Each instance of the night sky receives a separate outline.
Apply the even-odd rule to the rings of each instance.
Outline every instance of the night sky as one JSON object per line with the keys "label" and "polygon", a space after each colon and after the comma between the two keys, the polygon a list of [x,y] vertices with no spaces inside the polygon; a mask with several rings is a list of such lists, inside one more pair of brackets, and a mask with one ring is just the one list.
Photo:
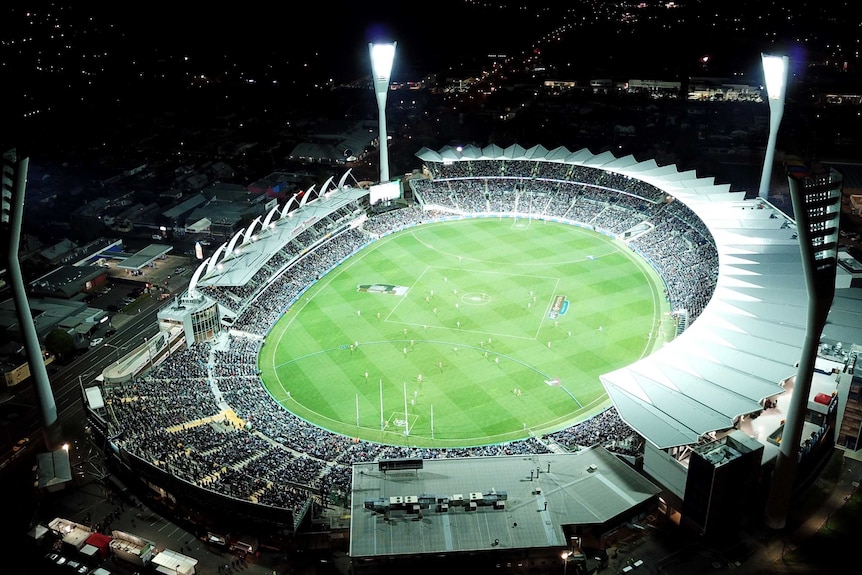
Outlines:
{"label": "night sky", "polygon": [[521,17],[517,9],[487,7],[460,0],[437,0],[425,6],[410,2],[371,0],[360,2],[306,2],[301,11],[284,3],[246,2],[227,11],[212,5],[202,9],[161,2],[142,4],[140,10],[132,13],[122,4],[109,9],[101,16],[116,23],[127,35],[129,49],[144,48],[143,54],[153,50],[169,52],[182,51],[217,65],[224,57],[273,62],[305,61],[315,57],[327,63],[337,80],[346,80],[356,76],[367,75],[369,66],[366,46],[369,41],[398,41],[398,63],[394,75],[413,76],[442,68],[459,59],[469,60],[489,52],[509,52],[528,46],[538,32],[554,25],[547,15]]}
{"label": "night sky", "polygon": [[[253,0],[233,5],[194,5],[160,0],[131,6],[121,3],[91,5],[83,4],[43,3],[38,15],[51,14],[51,18],[31,18],[19,7],[4,5],[1,54],[6,71],[29,73],[60,53],[76,54],[85,45],[115,59],[115,66],[105,73],[122,75],[132,56],[138,65],[154,64],[181,55],[191,58],[193,70],[217,70],[227,62],[276,66],[308,65],[311,61],[327,65],[319,70],[341,80],[368,73],[367,44],[370,40],[398,41],[399,47],[393,78],[398,80],[477,61],[490,54],[522,55],[538,45],[556,59],[583,70],[649,67],[675,70],[708,52],[717,54],[717,62],[729,66],[738,55],[755,54],[768,45],[793,43],[803,38],[813,46],[821,45],[825,29],[835,45],[853,46],[854,23],[822,14],[808,14],[805,7],[781,10],[787,4],[764,1],[729,7],[727,3],[681,0],[677,9],[666,9],[666,2],[644,2],[645,8],[633,9],[634,4],[587,0],[564,2],[540,2],[437,0],[426,4],[388,0],[305,2],[301,10],[294,5]],[[30,38],[22,57],[13,41],[22,36]],[[840,4],[840,0],[824,0],[811,6]],[[48,57],[32,58],[27,53],[40,50]],[[558,31],[564,31],[557,40],[549,40]]]}
{"label": "night sky", "polygon": [[[374,40],[398,42],[392,81],[417,80],[430,73],[459,79],[488,69],[493,55],[521,56],[540,52],[546,76],[564,80],[597,78],[678,80],[693,76],[725,77],[756,85],[761,81],[760,51],[781,51],[790,54],[794,74],[809,75],[812,63],[824,63],[836,68],[846,62],[851,73],[859,69],[860,19],[849,0],[725,2],[709,0],[679,0],[673,9],[667,1],[624,3],[590,0],[533,2],[462,0],[435,0],[426,4],[386,0],[305,2],[300,10],[295,4],[251,1],[229,5],[213,4],[199,5],[159,0],[133,5],[42,2],[33,14],[8,3],[0,11],[0,72],[4,81],[5,109],[11,119],[0,136],[4,145],[16,145],[17,134],[45,133],[50,125],[59,137],[64,121],[77,131],[83,118],[107,122],[113,108],[147,113],[147,106],[163,110],[190,90],[190,78],[204,78],[209,87],[250,85],[279,87],[278,101],[286,103],[310,85],[348,83],[371,74],[367,43]],[[46,120],[40,127],[25,119],[38,116]],[[709,66],[699,65],[704,55],[709,55]],[[26,121],[29,129],[18,129]]]}

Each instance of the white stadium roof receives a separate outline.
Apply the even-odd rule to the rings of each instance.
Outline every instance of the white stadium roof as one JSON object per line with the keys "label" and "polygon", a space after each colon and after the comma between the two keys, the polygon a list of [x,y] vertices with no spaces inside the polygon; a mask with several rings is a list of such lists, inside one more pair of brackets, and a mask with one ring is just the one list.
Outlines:
{"label": "white stadium roof", "polygon": [[197,286],[244,286],[263,265],[297,235],[318,220],[326,217],[338,209],[368,194],[368,189],[348,187],[344,182],[351,171],[347,170],[335,187],[330,188],[331,179],[325,183],[319,192],[312,188],[306,191],[301,200],[294,196],[285,206],[273,208],[266,216],[258,218],[247,227],[236,232],[232,238],[217,248],[212,255],[201,263],[193,274],[188,289],[189,293],[194,292]]}
{"label": "white stadium roof", "polygon": [[[497,146],[456,148],[448,146],[436,152],[425,148],[416,154],[422,161],[444,163],[466,160],[516,160],[576,164],[627,175],[653,185],[681,201],[703,221],[714,238],[719,260],[717,287],[709,304],[681,335],[656,352],[624,368],[601,375],[601,381],[624,421],[650,442],[662,449],[697,442],[704,433],[731,428],[736,417],[761,410],[761,400],[785,391],[779,382],[795,374],[806,330],[808,297],[795,223],[769,203],[758,199],[746,200],[744,192],[731,192],[728,184],[716,184],[713,178],[698,177],[694,171],[680,172],[673,166],[659,166],[652,160],[640,162],[629,156],[617,158],[608,152],[596,155],[586,150],[573,152],[561,147],[549,151],[539,146],[527,149],[517,145],[504,149]],[[858,288],[838,289],[822,338],[854,343],[862,342],[862,297]]]}

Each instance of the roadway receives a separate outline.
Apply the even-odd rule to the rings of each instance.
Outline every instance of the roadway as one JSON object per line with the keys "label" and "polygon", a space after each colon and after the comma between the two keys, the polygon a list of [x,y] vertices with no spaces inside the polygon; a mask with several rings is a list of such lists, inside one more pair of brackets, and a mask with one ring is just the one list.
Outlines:
{"label": "roadway", "polygon": [[[90,348],[67,365],[49,376],[59,421],[63,425],[71,421],[84,420],[84,409],[80,389],[89,385],[101,374],[103,369],[112,363],[118,361],[121,354],[143,343],[143,339],[154,336],[158,331],[156,313],[167,301],[160,302],[154,299],[141,304],[141,312],[130,316],[120,325],[114,321],[116,332],[107,343]],[[31,379],[29,383],[23,384],[8,397],[8,401],[22,408],[30,407],[35,409],[21,409],[32,415],[23,421],[16,421],[15,427],[23,435],[14,439],[13,443],[26,437],[30,439],[27,450],[38,450],[46,447],[42,437],[42,422],[35,382]],[[6,453],[4,459],[12,453]]]}
{"label": "roadway", "polygon": [[[103,343],[89,348],[66,365],[52,364],[48,374],[60,423],[65,426],[66,422],[76,422],[84,420],[84,410],[80,388],[93,383],[105,368],[158,332],[157,311],[170,303],[171,299],[159,300],[156,293],[138,298],[134,305],[112,315],[110,320],[93,335],[105,338]],[[15,417],[14,426],[7,427],[18,436],[10,437],[9,448],[0,455],[0,470],[26,451],[37,451],[46,447],[46,440],[42,432],[42,420],[35,382],[32,377],[28,381],[10,389],[0,400],[8,409],[19,415]],[[148,282],[160,282],[171,275],[170,287],[173,294],[181,293],[186,289],[192,271],[188,258],[169,258],[161,266],[148,270],[147,275],[141,278],[141,286]],[[119,285],[90,305],[105,307],[122,298],[124,290]],[[10,447],[23,438],[29,438],[29,443],[16,453]],[[187,269],[180,276],[171,273],[178,266],[183,266]],[[106,335],[109,327],[116,331],[111,336]]]}

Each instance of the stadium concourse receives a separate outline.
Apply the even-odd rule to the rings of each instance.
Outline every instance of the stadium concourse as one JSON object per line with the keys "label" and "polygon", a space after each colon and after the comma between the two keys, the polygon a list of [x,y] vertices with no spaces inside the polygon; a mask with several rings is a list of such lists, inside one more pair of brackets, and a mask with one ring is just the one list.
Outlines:
{"label": "stadium concourse", "polygon": [[[806,324],[806,293],[794,221],[767,202],[672,167],[579,150],[487,146],[418,151],[424,173],[408,179],[416,202],[398,209],[368,216],[366,190],[346,185],[346,175],[330,190],[331,179],[318,194],[307,193],[299,203],[275,210],[238,233],[198,267],[184,296],[159,319],[165,327],[206,318],[199,326],[185,326],[186,349],[166,356],[150,371],[120,385],[103,385],[104,407],[92,413],[120,465],[162,492],[204,507],[229,509],[230,522],[257,525],[261,532],[299,533],[327,508],[356,509],[352,487],[354,465],[393,459],[443,459],[489,456],[534,457],[600,447],[639,467],[647,454],[646,472],[650,473],[648,453],[679,454],[676,463],[684,470],[686,448],[740,433],[763,445],[765,461],[775,456],[776,448],[767,438],[776,430],[745,425],[768,404],[774,417],[757,420],[776,427],[789,396]],[[422,448],[378,444],[334,434],[296,416],[275,403],[261,384],[256,357],[269,329],[311,285],[350,256],[384,235],[432,221],[464,217],[501,217],[545,219],[583,227],[616,238],[649,262],[663,278],[676,325],[676,338],[632,365],[602,375],[608,399],[591,417],[546,434],[512,442],[451,448]],[[824,336],[846,360],[852,344],[862,340],[858,322],[859,298],[848,283],[838,291]],[[567,526],[552,523],[549,548],[559,555],[558,534]],[[836,382],[818,379],[818,392],[832,394]],[[621,524],[638,518],[619,514]]]}

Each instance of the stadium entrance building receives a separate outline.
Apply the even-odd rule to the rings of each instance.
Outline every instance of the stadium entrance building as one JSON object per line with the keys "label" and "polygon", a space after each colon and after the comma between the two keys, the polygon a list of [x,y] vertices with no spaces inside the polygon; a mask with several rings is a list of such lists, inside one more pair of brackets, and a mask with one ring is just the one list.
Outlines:
{"label": "stadium entrance building", "polygon": [[158,316],[161,331],[181,326],[188,344],[212,340],[222,331],[230,330],[236,317],[254,306],[255,298],[274,280],[320,243],[327,241],[362,221],[360,217],[369,194],[367,189],[349,187],[344,183],[351,172],[347,171],[336,184],[331,177],[318,192],[312,187],[299,198],[295,195],[283,207],[276,205],[263,217],[259,217],[215,249],[212,255],[202,261],[192,275],[187,291],[174,301],[172,305],[159,311]]}

